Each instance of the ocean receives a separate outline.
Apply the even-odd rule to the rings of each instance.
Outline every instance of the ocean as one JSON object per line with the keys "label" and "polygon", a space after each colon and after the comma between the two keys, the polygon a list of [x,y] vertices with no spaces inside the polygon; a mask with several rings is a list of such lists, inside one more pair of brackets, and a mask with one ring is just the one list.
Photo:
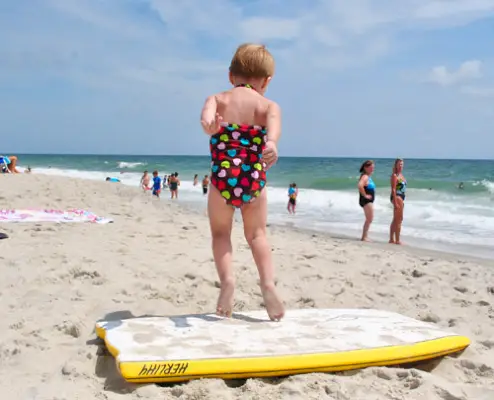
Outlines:
{"label": "ocean", "polygon": [[[404,243],[424,248],[478,256],[484,258],[494,259],[494,160],[443,160],[405,159],[404,174],[408,182],[402,237]],[[279,162],[268,173],[269,222],[351,237],[359,238],[363,221],[363,212],[358,203],[357,183],[359,175],[358,171],[363,159],[347,158],[280,158]],[[209,172],[209,157],[203,156],[34,155],[18,154],[20,169],[31,166],[34,173],[39,173],[85,179],[104,180],[107,176],[120,178],[123,184],[138,187],[143,170],[158,170],[161,176],[177,171],[182,183],[179,193],[179,201],[194,207],[204,209],[206,202],[199,185],[194,187],[192,183],[194,174],[198,174],[200,179]],[[373,177],[377,187],[374,222],[371,227],[370,239],[387,241],[392,212],[389,181],[393,159],[374,159],[376,167]],[[289,215],[286,210],[288,184],[297,183],[299,194],[296,216]],[[170,201],[165,190],[162,201]],[[463,190],[457,187],[463,181]]]}

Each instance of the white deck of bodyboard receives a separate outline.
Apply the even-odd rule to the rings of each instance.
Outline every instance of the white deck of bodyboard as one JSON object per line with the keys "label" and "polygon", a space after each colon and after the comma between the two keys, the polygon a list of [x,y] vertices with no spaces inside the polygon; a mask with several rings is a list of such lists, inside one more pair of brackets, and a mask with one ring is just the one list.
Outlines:
{"label": "white deck of bodyboard", "polygon": [[215,359],[234,358],[263,357],[303,354],[336,353],[401,345],[409,345],[457,335],[440,329],[434,325],[416,320],[396,313],[367,309],[302,309],[288,311],[285,318],[280,322],[272,322],[267,319],[266,310],[236,314],[230,319],[223,318],[210,314],[141,318],[104,322],[98,322],[97,326],[105,330],[105,341],[119,351],[118,362]]}

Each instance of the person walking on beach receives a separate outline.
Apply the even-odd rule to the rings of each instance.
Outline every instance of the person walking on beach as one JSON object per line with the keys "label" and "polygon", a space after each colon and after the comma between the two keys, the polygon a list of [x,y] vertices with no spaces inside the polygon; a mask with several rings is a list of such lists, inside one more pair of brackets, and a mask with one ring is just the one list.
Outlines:
{"label": "person walking on beach", "polygon": [[296,185],[296,183],[293,183],[289,185],[288,194],[288,200],[287,209],[290,214],[295,214],[296,204],[298,193],[298,189]]}
{"label": "person walking on beach", "polygon": [[205,195],[207,195],[208,191],[209,183],[210,183],[208,175],[205,175],[202,181],[202,187],[204,196]]}
{"label": "person walking on beach", "polygon": [[365,217],[365,222],[364,222],[361,240],[364,241],[368,241],[368,232],[373,219],[374,212],[373,205],[375,198],[375,185],[371,176],[374,171],[374,162],[371,160],[366,160],[361,166],[359,171],[361,175],[358,183],[359,197],[359,204],[363,209]]}
{"label": "person walking on beach", "polygon": [[202,129],[210,136],[211,166],[211,189],[208,196],[208,213],[212,238],[212,250],[220,282],[220,291],[216,311],[218,315],[231,317],[234,303],[235,278],[232,268],[232,246],[231,239],[232,225],[235,209],[240,209],[244,226],[244,235],[251,249],[259,274],[261,291],[268,316],[272,320],[280,320],[286,311],[275,287],[275,270],[272,260],[271,249],[266,235],[267,213],[266,172],[278,159],[277,143],[281,134],[281,111],[279,105],[263,96],[274,73],[274,59],[265,46],[254,44],[242,44],[236,51],[231,61],[229,77],[232,89],[210,96],[206,99],[201,116]]}
{"label": "person walking on beach", "polygon": [[178,172],[174,172],[170,177],[170,181],[169,184],[171,195],[171,199],[177,198],[178,200],[178,186],[180,186],[180,182],[178,178]]}
{"label": "person walking on beach", "polygon": [[401,245],[400,237],[403,218],[405,194],[407,182],[403,174],[404,162],[402,159],[396,159],[393,166],[393,170],[390,181],[391,185],[391,191],[390,200],[394,208],[393,219],[390,226],[390,236],[389,243]]}

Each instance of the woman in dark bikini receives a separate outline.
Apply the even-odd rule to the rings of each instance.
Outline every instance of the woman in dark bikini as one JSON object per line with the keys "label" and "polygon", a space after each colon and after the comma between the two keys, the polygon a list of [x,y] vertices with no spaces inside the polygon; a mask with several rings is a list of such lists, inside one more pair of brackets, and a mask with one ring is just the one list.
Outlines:
{"label": "woman in dark bikini", "polygon": [[371,177],[371,176],[374,171],[374,162],[371,160],[366,160],[361,166],[359,170],[361,174],[358,185],[359,193],[359,205],[363,208],[365,216],[365,221],[363,226],[362,241],[368,241],[368,231],[373,220],[373,203],[375,199],[375,185]]}
{"label": "woman in dark bikini", "polygon": [[402,159],[396,159],[394,163],[393,170],[391,177],[391,193],[390,200],[394,207],[393,219],[390,226],[390,238],[389,243],[401,245],[400,236],[402,223],[406,188],[407,182],[402,172],[403,172],[404,163]]}

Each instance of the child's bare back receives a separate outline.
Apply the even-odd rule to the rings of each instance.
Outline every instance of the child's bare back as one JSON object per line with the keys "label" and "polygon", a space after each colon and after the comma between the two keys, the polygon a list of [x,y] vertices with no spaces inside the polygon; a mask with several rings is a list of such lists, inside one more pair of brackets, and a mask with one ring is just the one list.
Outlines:
{"label": "child's bare back", "polygon": [[268,109],[275,103],[252,89],[244,86],[245,87],[237,87],[227,91],[220,93],[216,95],[217,109],[218,114],[222,116],[223,122],[250,125],[266,126],[267,122]]}
{"label": "child's bare back", "polygon": [[275,288],[274,268],[271,257],[271,249],[266,236],[267,213],[266,178],[265,171],[277,161],[277,142],[281,134],[281,112],[279,106],[274,102],[265,98],[264,94],[274,72],[274,60],[264,46],[249,44],[238,47],[230,67],[230,81],[234,88],[207,98],[202,111],[201,122],[204,130],[210,137],[210,147],[212,160],[211,183],[212,188],[208,197],[208,211],[213,242],[213,254],[221,284],[221,288],[216,313],[229,317],[233,311],[235,280],[231,262],[232,255],[231,234],[234,209],[240,209],[243,217],[245,237],[252,251],[259,273],[261,290],[269,317],[273,320],[280,320],[284,315],[284,308]]}

